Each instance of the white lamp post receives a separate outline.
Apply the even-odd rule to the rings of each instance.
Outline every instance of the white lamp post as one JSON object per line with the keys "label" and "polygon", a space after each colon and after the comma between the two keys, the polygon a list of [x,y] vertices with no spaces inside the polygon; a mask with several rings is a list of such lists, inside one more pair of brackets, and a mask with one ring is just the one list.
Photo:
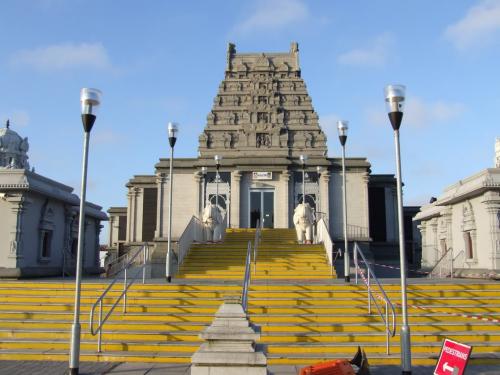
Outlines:
{"label": "white lamp post", "polygon": [[[309,156],[301,154],[300,156],[300,160],[302,167],[302,191],[303,195],[302,199],[302,203],[305,203],[305,172],[306,164]],[[299,202],[300,204],[300,201]]]}
{"label": "white lamp post", "polygon": [[166,278],[168,282],[171,282],[171,272],[170,268],[171,258],[171,243],[172,221],[172,208],[173,186],[173,165],[174,147],[177,139],[178,127],[177,123],[168,122],[168,132],[169,142],[171,149],[169,172],[169,208],[168,212],[169,216],[168,239],[168,245],[166,257]]}
{"label": "white lamp post", "polygon": [[403,214],[402,188],[401,167],[400,152],[399,129],[402,121],[405,98],[405,86],[401,85],[388,85],[385,89],[385,99],[389,118],[394,131],[394,136],[396,153],[397,185],[398,216],[399,238],[401,281],[402,315],[402,323],[400,331],[401,345],[401,358],[402,374],[407,375],[411,374],[411,351],[410,328],[408,322],[406,274],[406,259]]}
{"label": "white lamp post", "polygon": [[202,196],[201,200],[202,204],[202,213],[205,207],[205,190],[207,171],[207,166],[206,168],[205,166],[201,168],[202,178]]}
{"label": "white lamp post", "polygon": [[216,165],[216,203],[217,211],[219,208],[218,201],[219,195],[219,191],[218,186],[220,177],[219,172],[220,167],[220,163],[222,159],[222,156],[218,155],[215,155],[214,158]]}
{"label": "white lamp post", "polygon": [[347,209],[346,186],[346,178],[345,155],[345,146],[347,138],[348,126],[348,121],[339,120],[337,123],[339,138],[342,148],[342,166],[343,188],[343,220],[344,242],[344,274],[345,282],[350,282],[350,256],[348,247],[347,224]]}
{"label": "white lamp post", "polygon": [[81,107],[81,115],[84,131],[83,158],[82,167],[81,190],[80,200],[79,219],[78,241],[76,271],[75,284],[75,289],[74,318],[71,330],[71,341],[69,367],[69,375],[76,375],[79,373],[80,339],[81,328],[80,321],[80,308],[81,286],[82,264],[83,248],[85,233],[84,234],[85,212],[86,191],[87,177],[88,155],[90,133],[95,122],[97,110],[101,102],[101,91],[96,89],[88,88],[83,88],[80,95]]}

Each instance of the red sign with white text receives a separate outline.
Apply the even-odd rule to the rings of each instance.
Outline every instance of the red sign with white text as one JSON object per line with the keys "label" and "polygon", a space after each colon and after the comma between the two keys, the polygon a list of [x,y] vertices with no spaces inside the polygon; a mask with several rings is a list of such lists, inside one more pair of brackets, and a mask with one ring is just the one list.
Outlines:
{"label": "red sign with white text", "polygon": [[447,339],[446,338],[443,344],[438,362],[434,371],[434,375],[463,375],[473,347]]}

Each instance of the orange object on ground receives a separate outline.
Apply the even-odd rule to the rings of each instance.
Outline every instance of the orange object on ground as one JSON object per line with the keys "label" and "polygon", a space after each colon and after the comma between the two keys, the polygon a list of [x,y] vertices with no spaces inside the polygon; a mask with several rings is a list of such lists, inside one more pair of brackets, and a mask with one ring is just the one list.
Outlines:
{"label": "orange object on ground", "polygon": [[300,375],[355,375],[355,373],[350,362],[344,359],[338,359],[321,363],[303,368],[300,372]]}

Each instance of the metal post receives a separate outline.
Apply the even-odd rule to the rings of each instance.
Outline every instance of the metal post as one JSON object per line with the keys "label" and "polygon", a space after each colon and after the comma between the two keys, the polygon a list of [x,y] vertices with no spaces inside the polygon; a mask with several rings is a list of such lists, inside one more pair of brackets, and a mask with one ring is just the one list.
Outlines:
{"label": "metal post", "polygon": [[370,276],[370,272],[367,265],[367,274],[368,278],[367,282],[368,296],[368,311],[370,315],[371,313],[371,289]]}
{"label": "metal post", "polygon": [[402,191],[401,170],[400,150],[399,129],[394,129],[394,136],[396,152],[397,186],[398,216],[399,237],[400,257],[401,283],[402,324],[400,329],[401,347],[401,353],[402,375],[411,375],[411,355],[410,328],[408,322],[407,299],[406,265],[405,240],[404,232]]}
{"label": "metal post", "polygon": [[219,192],[219,187],[218,189],[219,181],[219,166],[217,163],[216,170],[216,203],[217,211],[219,208],[218,202]]}
{"label": "metal post", "polygon": [[103,303],[102,298],[99,303],[99,326],[98,345],[98,350],[99,354],[101,352],[102,334],[102,311]]}
{"label": "metal post", "polygon": [[205,188],[205,175],[203,175],[202,180],[202,197],[201,199],[202,205],[200,218],[202,217],[204,209],[205,209]]}
{"label": "metal post", "polygon": [[355,244],[353,248],[353,252],[355,267],[355,284],[358,285],[358,274],[359,270],[358,257],[358,251]]}
{"label": "metal post", "polygon": [[143,262],[142,279],[143,284],[145,284],[146,271],[147,255],[146,253],[147,249],[147,245],[145,245],[143,249]]}
{"label": "metal post", "polygon": [[302,191],[303,195],[302,199],[302,203],[305,204],[305,163],[303,163],[302,168]]}
{"label": "metal post", "polygon": [[346,178],[345,155],[345,145],[342,145],[342,164],[343,186],[343,207],[344,245],[344,270],[345,282],[350,282],[350,262],[348,246],[347,231],[347,213],[346,190]]}
{"label": "metal post", "polygon": [[69,375],[79,375],[80,339],[81,328],[80,323],[80,307],[81,287],[82,263],[84,236],[85,211],[86,189],[87,177],[88,155],[90,131],[86,131],[84,134],[83,155],[81,189],[79,219],[78,244],[77,253],[76,275],[75,284],[75,299],[74,318],[71,330],[71,347],[70,352]]}
{"label": "metal post", "polygon": [[124,296],[123,313],[126,313],[127,303],[127,268],[125,268],[124,273],[124,285],[123,283]]}
{"label": "metal post", "polygon": [[388,327],[389,322],[388,307],[388,302],[389,301],[385,300],[385,306],[386,330],[386,354],[389,355],[390,353],[390,344],[389,346],[390,335]]}
{"label": "metal post", "polygon": [[453,247],[451,250],[451,267],[450,265],[451,271],[450,278],[453,279],[454,267],[454,256]]}
{"label": "metal post", "polygon": [[168,212],[169,216],[168,237],[168,243],[166,259],[166,278],[168,282],[171,282],[171,273],[170,269],[171,257],[171,244],[172,222],[172,204],[173,190],[172,192],[173,186],[173,172],[172,174],[173,166],[173,162],[174,148],[172,145],[171,148],[170,162],[169,171],[169,208]]}

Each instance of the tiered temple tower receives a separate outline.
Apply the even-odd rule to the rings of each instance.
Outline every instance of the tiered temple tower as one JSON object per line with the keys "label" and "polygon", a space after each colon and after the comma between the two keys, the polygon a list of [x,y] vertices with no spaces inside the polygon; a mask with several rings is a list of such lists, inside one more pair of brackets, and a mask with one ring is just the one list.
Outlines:
{"label": "tiered temple tower", "polygon": [[221,83],[212,108],[207,117],[207,124],[199,139],[199,151],[202,158],[219,154],[231,157],[253,157],[257,156],[288,157],[297,158],[301,153],[310,156],[325,157],[327,152],[326,137],[318,124],[318,116],[314,109],[300,70],[298,44],[293,41],[289,53],[236,53],[235,44],[228,43],[225,77]]}

